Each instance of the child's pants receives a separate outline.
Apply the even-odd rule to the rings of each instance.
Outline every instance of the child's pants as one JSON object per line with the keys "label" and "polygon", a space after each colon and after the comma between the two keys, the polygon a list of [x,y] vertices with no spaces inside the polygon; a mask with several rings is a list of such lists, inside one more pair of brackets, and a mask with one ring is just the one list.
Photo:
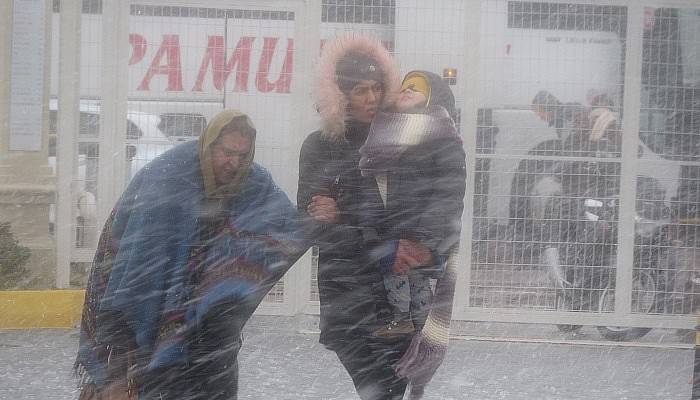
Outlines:
{"label": "child's pants", "polygon": [[414,320],[423,320],[426,318],[419,318],[424,312],[427,317],[428,305],[431,303],[432,295],[429,278],[424,274],[416,271],[405,274],[395,274],[390,272],[384,275],[384,282],[389,303],[396,309],[402,313],[407,313],[410,311]]}

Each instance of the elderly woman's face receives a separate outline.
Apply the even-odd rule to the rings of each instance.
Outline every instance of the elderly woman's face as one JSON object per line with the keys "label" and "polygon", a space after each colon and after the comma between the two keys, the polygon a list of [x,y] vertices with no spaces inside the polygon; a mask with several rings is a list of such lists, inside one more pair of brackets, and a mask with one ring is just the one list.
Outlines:
{"label": "elderly woman's face", "polygon": [[230,132],[223,132],[215,142],[211,144],[212,166],[214,175],[217,185],[223,185],[231,183],[251,151],[252,143],[252,139],[246,135],[236,131]]}
{"label": "elderly woman's face", "polygon": [[350,116],[353,120],[364,123],[370,123],[376,114],[382,99],[383,91],[383,87],[381,83],[374,80],[362,80],[352,88],[348,95],[348,107]]}

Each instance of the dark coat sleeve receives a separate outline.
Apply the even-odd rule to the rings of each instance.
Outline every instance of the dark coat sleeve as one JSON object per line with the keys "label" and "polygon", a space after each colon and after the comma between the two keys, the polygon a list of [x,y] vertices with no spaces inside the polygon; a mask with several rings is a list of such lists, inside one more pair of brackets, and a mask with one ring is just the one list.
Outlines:
{"label": "dark coat sleeve", "polygon": [[302,145],[299,160],[299,177],[297,195],[297,206],[300,211],[306,213],[307,206],[309,205],[313,196],[318,195],[331,196],[332,178],[324,175],[324,168],[329,161],[325,151],[324,151],[319,133],[315,132],[308,136]]}
{"label": "dark coat sleeve", "polygon": [[461,219],[463,211],[466,186],[466,168],[465,153],[460,140],[459,143],[442,147],[439,154],[434,154],[436,169],[435,183],[433,193],[429,201],[429,206],[421,216],[418,226],[426,226],[431,228],[429,233],[428,246],[442,256],[446,255],[451,247],[458,242],[461,230]]}
{"label": "dark coat sleeve", "polygon": [[331,151],[318,132],[314,132],[306,139],[301,148],[299,163],[299,180],[297,194],[297,206],[303,218],[303,232],[312,244],[317,245],[328,254],[333,253],[337,256],[346,255],[350,252],[356,252],[358,245],[362,246],[365,242],[364,231],[361,227],[351,224],[341,215],[340,223],[332,224],[321,223],[308,216],[307,208],[313,196],[319,195],[337,198],[337,189],[339,176],[341,171],[335,160],[331,159]]}
{"label": "dark coat sleeve", "polygon": [[415,150],[423,152],[422,157],[429,157],[427,164],[420,163],[425,167],[425,171],[418,171],[416,182],[422,182],[422,188],[417,188],[416,199],[405,199],[402,212],[412,214],[402,218],[395,218],[391,233],[393,237],[417,240],[427,246],[440,261],[446,256],[450,247],[458,242],[461,229],[461,218],[463,210],[463,202],[466,186],[466,168],[465,153],[460,139],[440,140]]}

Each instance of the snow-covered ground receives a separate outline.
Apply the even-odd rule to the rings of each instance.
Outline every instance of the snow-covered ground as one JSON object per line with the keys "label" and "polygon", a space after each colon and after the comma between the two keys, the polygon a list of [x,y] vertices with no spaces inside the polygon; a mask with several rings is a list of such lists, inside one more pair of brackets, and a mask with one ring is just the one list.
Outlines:
{"label": "snow-covered ground", "polygon": [[[560,335],[551,325],[500,326],[496,324],[471,324],[463,330],[468,335],[452,341],[446,360],[426,392],[425,399],[475,399],[479,400],[504,399],[686,399],[690,398],[693,352],[688,345],[677,347],[671,333],[655,330],[639,345],[619,346],[601,342],[594,328],[586,328],[576,337]],[[357,399],[350,380],[333,354],[318,344],[313,322],[283,317],[255,317],[248,326],[240,361],[240,399],[333,399],[344,400]],[[77,343],[77,330],[21,330],[17,331],[0,331],[0,399],[76,399],[77,395],[71,369]]]}

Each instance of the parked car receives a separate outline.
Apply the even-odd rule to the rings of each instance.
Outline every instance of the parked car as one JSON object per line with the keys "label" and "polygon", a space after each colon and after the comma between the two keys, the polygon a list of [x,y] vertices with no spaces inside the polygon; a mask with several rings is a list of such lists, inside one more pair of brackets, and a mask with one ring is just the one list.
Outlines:
{"label": "parked car", "polygon": [[[80,113],[77,149],[78,167],[72,179],[74,183],[73,197],[71,201],[76,219],[76,231],[75,248],[94,248],[97,235],[96,218],[96,206],[99,158],[100,110],[99,102],[84,100],[80,104]],[[176,142],[168,138],[160,128],[161,118],[157,115],[136,111],[128,111],[126,129],[126,168],[125,175],[128,181],[148,162],[173,146]],[[56,171],[56,149],[58,117],[58,102],[53,98],[49,105],[49,165]],[[52,206],[50,213],[50,229],[52,232],[55,221],[55,206]]]}

